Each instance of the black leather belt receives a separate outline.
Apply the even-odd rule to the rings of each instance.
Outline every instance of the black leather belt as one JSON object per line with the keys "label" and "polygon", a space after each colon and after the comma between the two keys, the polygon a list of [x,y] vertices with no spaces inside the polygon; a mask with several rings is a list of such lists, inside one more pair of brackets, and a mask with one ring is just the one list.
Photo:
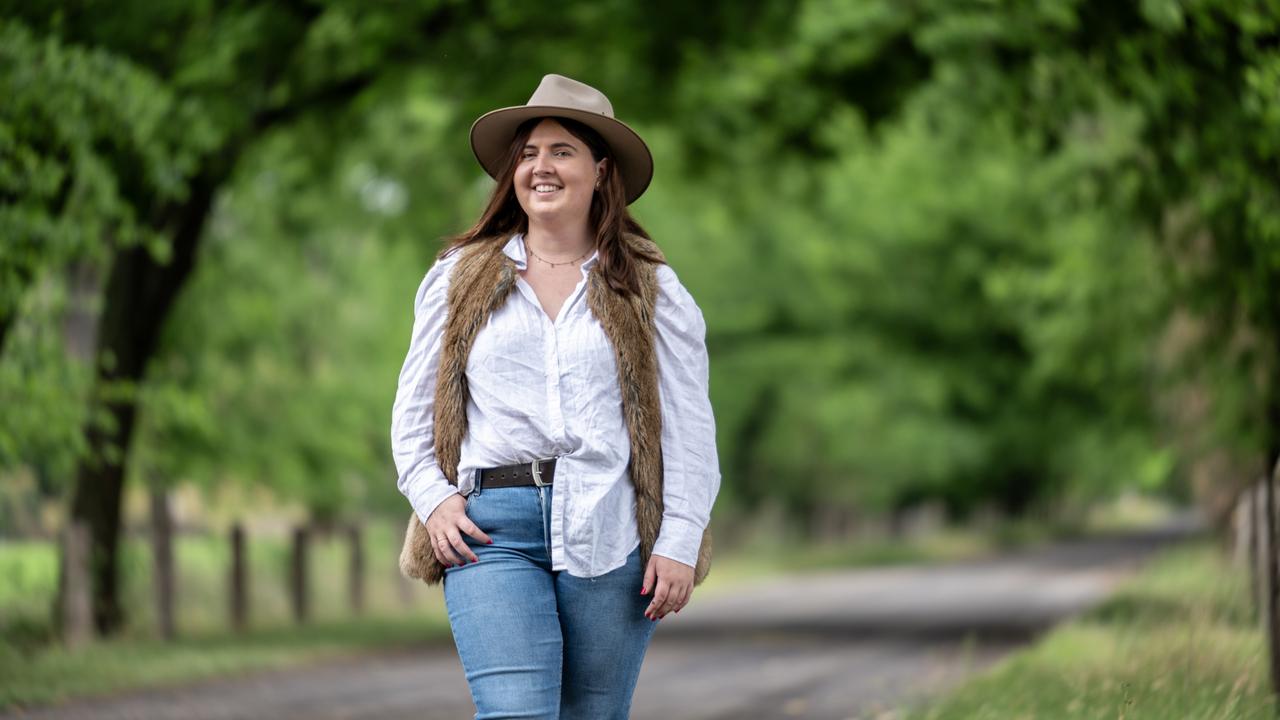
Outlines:
{"label": "black leather belt", "polygon": [[522,486],[542,486],[551,485],[553,481],[556,459],[550,458],[531,462],[484,469],[480,471],[480,489]]}

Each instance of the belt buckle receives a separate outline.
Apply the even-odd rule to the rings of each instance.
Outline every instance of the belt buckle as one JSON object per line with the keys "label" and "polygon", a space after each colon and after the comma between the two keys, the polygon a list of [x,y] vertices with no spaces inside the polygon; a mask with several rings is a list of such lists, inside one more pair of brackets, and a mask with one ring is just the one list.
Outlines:
{"label": "belt buckle", "polygon": [[539,465],[542,460],[534,460],[531,464],[531,472],[535,486],[540,488],[549,486],[550,484],[542,481],[540,469]]}

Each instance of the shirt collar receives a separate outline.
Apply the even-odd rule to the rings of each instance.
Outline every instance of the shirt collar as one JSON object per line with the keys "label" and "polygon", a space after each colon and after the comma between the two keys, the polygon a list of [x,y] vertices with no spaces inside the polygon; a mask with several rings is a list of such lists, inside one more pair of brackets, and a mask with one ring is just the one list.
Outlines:
{"label": "shirt collar", "polygon": [[[527,269],[528,258],[527,251],[522,233],[515,233],[508,241],[502,251],[516,263],[518,269],[523,270]],[[580,270],[585,274],[598,262],[598,250],[594,250],[580,266]]]}

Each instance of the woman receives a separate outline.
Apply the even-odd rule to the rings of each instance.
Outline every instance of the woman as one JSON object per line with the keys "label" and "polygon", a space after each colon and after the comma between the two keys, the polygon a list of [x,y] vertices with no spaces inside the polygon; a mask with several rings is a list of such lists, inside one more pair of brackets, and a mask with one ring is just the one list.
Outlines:
{"label": "woman", "polygon": [[404,573],[431,583],[442,580],[453,634],[479,718],[625,718],[654,622],[682,608],[710,566],[709,515],[720,481],[708,394],[705,325],[696,304],[626,207],[648,187],[653,163],[645,142],[614,116],[608,99],[594,88],[561,76],[547,75],[526,105],[495,110],[476,120],[470,136],[475,156],[497,183],[479,222],[442,252],[417,291],[413,334],[393,409],[392,438],[400,488],[414,507],[400,561]]}

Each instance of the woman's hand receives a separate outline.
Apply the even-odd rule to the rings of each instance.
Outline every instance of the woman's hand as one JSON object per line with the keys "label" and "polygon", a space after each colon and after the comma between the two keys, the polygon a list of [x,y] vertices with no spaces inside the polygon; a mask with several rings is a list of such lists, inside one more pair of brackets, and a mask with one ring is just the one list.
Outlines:
{"label": "woman's hand", "polygon": [[464,532],[482,543],[491,544],[491,539],[474,524],[466,514],[466,499],[460,494],[455,494],[439,504],[428,518],[425,526],[432,540],[432,545],[435,556],[445,567],[462,566],[467,560],[478,563],[478,558],[461,537]]}
{"label": "woman's hand", "polygon": [[651,554],[646,568],[641,595],[646,594],[652,589],[653,598],[644,615],[651,620],[659,620],[671,611],[677,611],[687,604],[692,593],[695,569],[691,566],[656,554]]}

